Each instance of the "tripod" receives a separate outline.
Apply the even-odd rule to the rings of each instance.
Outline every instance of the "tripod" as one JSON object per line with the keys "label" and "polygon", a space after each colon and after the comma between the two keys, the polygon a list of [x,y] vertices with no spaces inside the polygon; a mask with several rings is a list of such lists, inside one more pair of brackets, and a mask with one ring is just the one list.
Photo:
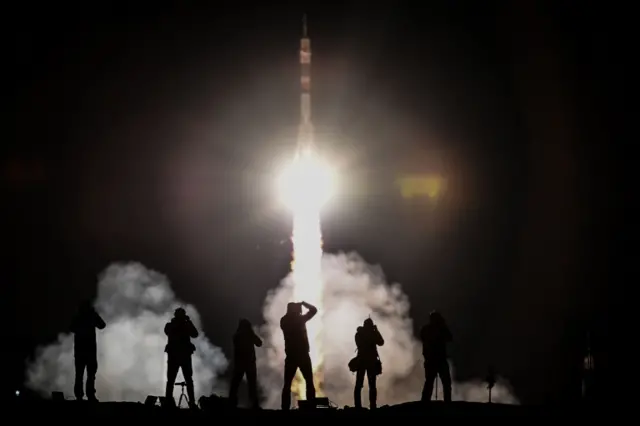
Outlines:
{"label": "tripod", "polygon": [[175,383],[175,386],[180,386],[181,388],[181,393],[179,398],[178,407],[179,408],[181,408],[181,405],[184,398],[188,405],[190,401],[188,399],[187,395],[185,394],[185,390],[186,382],[182,381],[184,382],[181,382]]}

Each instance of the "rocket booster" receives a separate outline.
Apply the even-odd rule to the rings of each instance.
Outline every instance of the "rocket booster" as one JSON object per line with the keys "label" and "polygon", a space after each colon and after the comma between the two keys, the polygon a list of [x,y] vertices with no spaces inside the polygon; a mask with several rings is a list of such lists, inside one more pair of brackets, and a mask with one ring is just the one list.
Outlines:
{"label": "rocket booster", "polygon": [[313,126],[311,120],[311,77],[310,73],[311,63],[311,51],[310,40],[307,33],[307,24],[306,15],[303,15],[303,32],[300,44],[301,85],[301,119],[298,138],[298,150],[309,151],[313,146]]}

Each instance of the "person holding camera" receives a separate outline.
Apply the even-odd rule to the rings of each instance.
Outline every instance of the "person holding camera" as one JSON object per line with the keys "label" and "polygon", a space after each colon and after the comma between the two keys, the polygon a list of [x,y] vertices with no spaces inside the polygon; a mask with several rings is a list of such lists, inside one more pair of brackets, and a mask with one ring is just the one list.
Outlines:
{"label": "person holding camera", "polygon": [[165,325],[164,331],[168,338],[168,343],[165,348],[168,360],[167,377],[165,396],[168,402],[175,405],[175,401],[173,397],[173,391],[176,378],[179,369],[181,369],[187,389],[188,401],[191,408],[196,408],[193,379],[192,355],[195,351],[195,346],[190,339],[198,337],[198,332],[183,308],[177,308],[171,321]]}
{"label": "person holding camera", "polygon": [[92,402],[97,402],[95,395],[95,382],[98,365],[97,356],[96,329],[103,330],[106,326],[105,322],[95,310],[91,301],[85,301],[80,307],[72,321],[71,330],[74,335],[74,352],[75,378],[74,393],[77,400],[83,400],[83,381],[85,370],[87,374],[86,387],[86,395],[88,400]]}
{"label": "person holding camera", "polygon": [[[287,305],[287,313],[281,318],[280,325],[283,332],[285,343],[285,351],[284,382],[283,386],[281,406],[283,410],[289,410],[291,403],[291,386],[296,373],[299,367],[306,384],[306,392],[307,400],[311,401],[315,400],[315,389],[313,381],[313,374],[312,365],[309,353],[310,349],[306,327],[306,323],[317,314],[317,308],[310,304],[305,302],[296,303],[292,302]],[[302,307],[307,308],[307,312],[303,314]]]}
{"label": "person holding camera", "polygon": [[365,373],[368,380],[370,409],[376,408],[377,392],[376,383],[377,375],[382,374],[382,367],[377,348],[384,345],[384,339],[371,318],[364,320],[363,326],[357,328],[355,339],[357,349],[356,366],[356,381],[354,391],[354,406],[361,409],[361,391],[364,384]]}
{"label": "person holding camera", "polygon": [[229,398],[231,405],[235,407],[237,404],[237,396],[239,384],[246,373],[249,395],[253,408],[259,408],[259,404],[257,392],[257,369],[256,362],[255,347],[262,347],[262,341],[255,333],[249,320],[245,319],[241,319],[233,338],[234,350],[234,368],[230,387]]}
{"label": "person holding camera", "polygon": [[432,311],[429,317],[429,323],[424,326],[421,331],[421,338],[423,345],[423,349],[425,376],[425,382],[422,394],[422,402],[430,402],[435,381],[439,375],[443,389],[443,398],[445,402],[451,402],[452,387],[450,371],[447,359],[447,345],[452,339],[452,335],[447,325],[443,316],[437,311]]}

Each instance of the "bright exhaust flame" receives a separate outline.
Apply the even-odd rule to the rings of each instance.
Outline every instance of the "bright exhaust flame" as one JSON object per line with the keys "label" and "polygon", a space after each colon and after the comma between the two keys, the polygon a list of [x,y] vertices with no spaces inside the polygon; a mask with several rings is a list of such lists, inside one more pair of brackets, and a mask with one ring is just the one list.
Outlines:
{"label": "bright exhaust flame", "polygon": [[295,217],[301,214],[312,216],[318,216],[321,209],[333,194],[335,187],[335,177],[332,168],[318,157],[309,149],[301,153],[295,157],[291,164],[286,167],[280,176],[278,182],[280,196],[284,204],[293,211]]}
{"label": "bright exhaust flame", "polygon": [[[306,301],[318,308],[318,315],[307,324],[310,347],[310,353],[314,374],[314,382],[317,396],[322,396],[322,372],[323,357],[322,338],[323,296],[323,282],[321,274],[322,246],[322,236],[320,222],[320,210],[333,194],[334,186],[334,175],[330,167],[310,151],[306,151],[297,156],[280,177],[279,187],[282,200],[293,212],[293,231],[292,235],[293,251],[292,269],[294,282],[293,301]],[[306,395],[304,380],[298,371],[291,390],[298,399],[306,399]]]}

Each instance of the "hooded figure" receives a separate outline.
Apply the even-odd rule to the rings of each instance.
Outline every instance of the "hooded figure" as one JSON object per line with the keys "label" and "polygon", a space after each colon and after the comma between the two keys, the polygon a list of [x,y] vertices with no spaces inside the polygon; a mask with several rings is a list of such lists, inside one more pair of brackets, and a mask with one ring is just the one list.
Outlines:
{"label": "hooded figure", "polygon": [[237,396],[239,384],[246,373],[249,392],[249,397],[254,408],[259,408],[259,403],[257,393],[257,373],[255,347],[262,347],[262,341],[255,333],[250,322],[246,319],[241,319],[233,338],[234,348],[234,367],[230,390],[229,399],[233,406],[237,406]]}
{"label": "hooded figure", "polygon": [[447,357],[447,343],[452,340],[452,335],[442,315],[438,311],[433,311],[430,315],[429,323],[422,328],[421,333],[421,338],[423,345],[423,350],[425,374],[425,382],[422,394],[422,401],[427,402],[431,400],[435,379],[439,375],[443,388],[443,396],[445,402],[451,402],[451,377]]}

